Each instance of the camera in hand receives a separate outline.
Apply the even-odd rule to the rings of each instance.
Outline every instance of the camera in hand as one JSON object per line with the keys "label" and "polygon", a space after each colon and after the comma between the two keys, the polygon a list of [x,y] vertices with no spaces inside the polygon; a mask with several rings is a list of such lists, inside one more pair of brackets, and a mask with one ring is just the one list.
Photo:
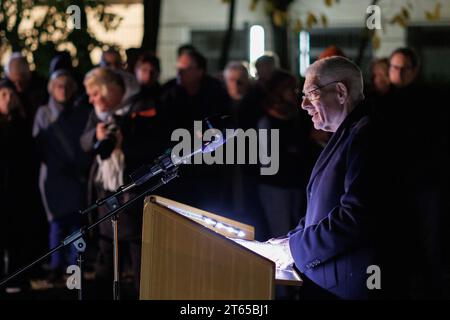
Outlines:
{"label": "camera in hand", "polygon": [[94,145],[94,150],[95,154],[98,154],[102,160],[109,158],[115,147],[117,143],[117,139],[116,134],[119,129],[119,128],[116,123],[112,123],[106,124],[106,138],[103,140],[97,141]]}

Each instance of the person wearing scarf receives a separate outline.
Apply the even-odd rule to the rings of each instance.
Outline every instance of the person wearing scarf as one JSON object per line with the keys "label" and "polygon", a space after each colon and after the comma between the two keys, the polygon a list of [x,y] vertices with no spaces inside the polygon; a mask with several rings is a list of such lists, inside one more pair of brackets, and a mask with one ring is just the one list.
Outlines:
{"label": "person wearing scarf", "polygon": [[[52,73],[48,84],[49,100],[47,104],[38,108],[34,121],[32,134],[35,139],[36,145],[40,160],[39,187],[43,204],[49,225],[49,247],[52,248],[58,245],[67,236],[79,228],[81,224],[81,218],[77,211],[85,205],[87,176],[89,164],[88,156],[80,149],[79,140],[88,115],[85,109],[74,106],[73,102],[77,89],[76,82],[68,71],[61,69]],[[51,257],[50,264],[50,281],[59,283],[65,270],[68,265],[76,264],[77,252],[72,244],[67,250],[68,258],[63,250],[56,251]]]}
{"label": "person wearing scarf", "polygon": [[[122,71],[103,67],[99,67],[92,70],[85,76],[84,83],[89,100],[93,108],[80,141],[83,150],[95,157],[91,170],[89,181],[89,203],[94,203],[96,199],[104,198],[115,191],[122,185],[126,183],[128,175],[142,165],[150,161],[159,150],[156,146],[157,136],[152,128],[157,121],[155,106],[149,106],[139,99],[139,85],[133,76]],[[139,204],[118,216],[118,232],[119,242],[129,248],[136,289],[139,285],[140,257],[140,244],[142,217],[142,209]],[[113,271],[112,230],[110,223],[104,222],[99,225],[99,250],[95,267],[97,281],[99,285],[105,284],[105,294],[109,294]],[[105,205],[98,209],[99,218],[103,217],[110,211]],[[126,201],[132,194],[127,193],[118,200],[121,202]]]}

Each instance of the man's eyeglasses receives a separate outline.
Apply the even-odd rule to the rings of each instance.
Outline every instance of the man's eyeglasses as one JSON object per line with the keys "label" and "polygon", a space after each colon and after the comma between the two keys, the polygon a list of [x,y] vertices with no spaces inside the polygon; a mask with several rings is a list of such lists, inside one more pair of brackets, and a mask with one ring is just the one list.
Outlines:
{"label": "man's eyeglasses", "polygon": [[409,65],[403,66],[402,66],[390,64],[389,66],[390,68],[401,72],[404,71],[409,71],[414,69],[414,67],[412,66],[407,66]]}
{"label": "man's eyeglasses", "polygon": [[341,80],[337,80],[325,84],[314,89],[306,93],[303,93],[301,90],[297,89],[296,91],[299,96],[301,99],[301,101],[307,99],[310,101],[316,100],[320,98],[320,92],[319,90],[325,87],[334,83],[341,82]]}

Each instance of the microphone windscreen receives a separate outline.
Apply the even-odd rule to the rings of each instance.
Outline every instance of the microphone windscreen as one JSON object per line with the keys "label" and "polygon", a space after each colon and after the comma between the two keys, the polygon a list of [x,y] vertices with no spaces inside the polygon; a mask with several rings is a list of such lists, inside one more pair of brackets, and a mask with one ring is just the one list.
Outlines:
{"label": "microphone windscreen", "polygon": [[[231,116],[225,115],[221,115],[219,116],[215,116],[209,117],[204,119],[203,123],[203,127],[210,131],[212,134],[210,141],[204,142],[202,146],[202,152],[207,153],[211,152],[215,150],[225,143],[231,138],[235,136],[234,124]],[[227,135],[227,129],[233,129],[233,135]]]}

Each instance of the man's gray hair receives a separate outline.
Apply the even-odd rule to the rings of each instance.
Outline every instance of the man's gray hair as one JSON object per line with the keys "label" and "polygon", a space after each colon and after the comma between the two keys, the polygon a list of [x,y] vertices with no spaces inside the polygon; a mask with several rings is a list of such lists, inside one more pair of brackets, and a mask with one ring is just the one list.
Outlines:
{"label": "man's gray hair", "polygon": [[28,63],[25,56],[24,58],[20,52],[13,52],[8,60],[8,62],[6,63],[4,71],[6,76],[10,76],[12,70],[13,71],[18,72],[21,74],[26,76],[29,75],[30,71]]}
{"label": "man's gray hair", "polygon": [[346,87],[349,92],[350,99],[353,103],[358,102],[364,99],[363,86],[363,79],[361,70],[356,64],[347,58],[339,56],[334,56],[322,59],[315,62],[306,69],[306,76],[311,76],[315,77],[320,81],[322,85],[334,81],[342,82]]}
{"label": "man's gray hair", "polygon": [[244,61],[240,61],[235,60],[228,62],[224,69],[223,73],[224,75],[229,71],[236,70],[241,71],[248,76],[249,75],[248,68],[248,64]]}

